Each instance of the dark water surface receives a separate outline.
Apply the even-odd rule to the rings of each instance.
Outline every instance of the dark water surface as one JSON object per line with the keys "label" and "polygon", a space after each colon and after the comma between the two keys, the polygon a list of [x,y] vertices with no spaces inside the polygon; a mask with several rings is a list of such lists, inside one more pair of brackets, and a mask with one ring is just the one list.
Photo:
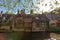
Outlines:
{"label": "dark water surface", "polygon": [[8,40],[40,40],[49,39],[50,37],[50,33],[55,33],[60,35],[60,32],[6,32],[2,33],[1,31],[0,36],[0,40],[1,40],[1,38]]}

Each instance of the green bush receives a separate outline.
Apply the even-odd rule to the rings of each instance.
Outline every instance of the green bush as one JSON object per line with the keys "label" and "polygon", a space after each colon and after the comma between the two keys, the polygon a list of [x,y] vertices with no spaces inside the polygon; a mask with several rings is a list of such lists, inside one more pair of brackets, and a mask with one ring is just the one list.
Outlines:
{"label": "green bush", "polygon": [[49,31],[60,31],[60,26],[58,27],[59,26],[55,27],[50,27],[52,26],[48,27]]}

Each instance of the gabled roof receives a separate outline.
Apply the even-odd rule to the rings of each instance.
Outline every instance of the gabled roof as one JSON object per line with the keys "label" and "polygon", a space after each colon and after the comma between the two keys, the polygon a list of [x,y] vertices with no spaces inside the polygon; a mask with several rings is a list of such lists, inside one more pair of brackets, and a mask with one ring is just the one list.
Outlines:
{"label": "gabled roof", "polygon": [[33,21],[38,22],[45,22],[49,20],[47,19],[45,14],[44,14],[37,16],[33,17]]}
{"label": "gabled roof", "polygon": [[40,16],[40,20],[43,22],[49,21],[45,14],[43,14]]}
{"label": "gabled roof", "polygon": [[60,20],[60,10],[59,12],[60,9],[58,10],[59,14],[52,13],[54,12],[52,10],[50,13],[46,14],[46,17],[50,20]]}

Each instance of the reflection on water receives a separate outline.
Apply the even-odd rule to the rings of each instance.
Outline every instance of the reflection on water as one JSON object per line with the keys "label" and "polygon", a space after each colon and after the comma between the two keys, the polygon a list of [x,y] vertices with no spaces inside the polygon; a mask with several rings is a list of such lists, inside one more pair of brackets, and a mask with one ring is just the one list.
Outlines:
{"label": "reflection on water", "polygon": [[6,32],[4,33],[0,33],[0,40],[60,40],[60,33],[58,32],[53,32],[55,33],[51,32],[12,32],[8,33],[10,32]]}

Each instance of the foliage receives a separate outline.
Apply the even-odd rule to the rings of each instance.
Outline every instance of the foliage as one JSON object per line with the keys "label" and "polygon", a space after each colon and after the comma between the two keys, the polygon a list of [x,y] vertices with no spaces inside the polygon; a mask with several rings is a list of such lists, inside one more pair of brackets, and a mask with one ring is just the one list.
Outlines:
{"label": "foliage", "polygon": [[7,11],[5,14],[14,14],[12,13]]}
{"label": "foliage", "polygon": [[31,14],[31,16],[38,16],[40,14]]}
{"label": "foliage", "polygon": [[[45,7],[48,8],[48,11],[52,10],[53,9],[54,10],[55,8],[58,8],[58,6],[60,3],[58,0],[53,0],[53,1],[51,0],[50,1],[44,0],[41,1],[39,0],[40,1],[40,4],[37,4],[39,8],[40,8],[39,6]],[[42,9],[41,11],[44,11],[44,9],[46,10],[45,8],[44,9],[43,8],[41,8]],[[55,14],[58,14],[58,11],[55,12]],[[45,1],[47,1],[46,3]],[[52,3],[53,2],[53,3]],[[38,10],[39,11],[39,10]],[[47,11],[46,11],[47,12]],[[45,12],[44,13],[45,13]]]}
{"label": "foliage", "polygon": [[[14,11],[14,13],[17,8],[21,10],[23,9],[26,9],[28,11],[30,9],[30,10],[33,9],[33,10],[36,10],[37,12],[39,11],[40,12],[39,10],[40,8],[35,5],[33,0],[4,0],[3,3],[0,3],[0,6],[2,6],[9,11],[13,12]],[[41,5],[41,2],[44,2],[45,0],[41,0],[41,2],[40,1],[39,2],[37,2],[37,4],[40,4],[41,6],[46,6],[47,7],[47,6],[50,6],[50,10],[54,8],[54,5],[56,6],[60,4],[57,0],[55,0],[55,2],[53,2],[53,4],[50,2],[50,4],[48,5],[47,3],[42,3],[42,5]],[[58,14],[58,12],[56,11],[55,14]],[[22,1],[25,1],[25,2],[22,2]],[[55,4],[53,5],[53,4]],[[17,6],[19,6],[17,7]],[[56,7],[57,8],[57,7]],[[37,11],[38,10],[38,11]]]}
{"label": "foliage", "polygon": [[55,8],[55,10],[53,11],[55,14],[59,14],[59,11],[58,13],[59,8]]}
{"label": "foliage", "polygon": [[50,27],[52,26],[48,27],[49,31],[60,31],[60,27],[56,26],[58,27]]}
{"label": "foliage", "polygon": [[44,14],[48,14],[48,12],[44,12]]}
{"label": "foliage", "polygon": [[60,3],[57,2],[59,1],[55,1],[55,5],[56,5],[60,4]]}
{"label": "foliage", "polygon": [[[2,5],[1,3],[0,6],[2,6],[9,11],[11,11],[13,12],[16,7],[19,1],[20,0],[15,1],[17,0],[13,1],[15,0],[4,0]],[[13,11],[12,11],[12,10],[13,10]]]}
{"label": "foliage", "polygon": [[33,0],[26,0],[28,1],[24,0],[24,1],[26,2],[22,2],[23,0],[4,0],[3,2],[5,3],[1,4],[0,5],[1,6],[2,6],[9,11],[13,12],[14,11],[15,11],[18,6],[18,9],[29,9],[30,8],[31,9],[34,5],[32,1]]}

